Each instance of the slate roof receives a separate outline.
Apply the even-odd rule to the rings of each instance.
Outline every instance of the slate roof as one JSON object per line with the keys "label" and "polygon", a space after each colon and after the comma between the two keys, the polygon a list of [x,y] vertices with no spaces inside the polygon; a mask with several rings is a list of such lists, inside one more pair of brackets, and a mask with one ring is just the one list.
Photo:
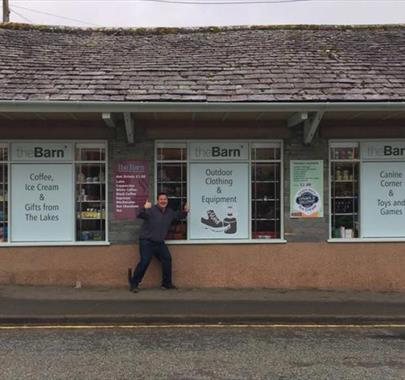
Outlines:
{"label": "slate roof", "polygon": [[405,26],[363,27],[256,27],[215,29],[87,30],[78,30],[9,25],[0,28],[0,100],[106,101],[163,101],[224,102],[331,101],[397,101],[405,99]]}

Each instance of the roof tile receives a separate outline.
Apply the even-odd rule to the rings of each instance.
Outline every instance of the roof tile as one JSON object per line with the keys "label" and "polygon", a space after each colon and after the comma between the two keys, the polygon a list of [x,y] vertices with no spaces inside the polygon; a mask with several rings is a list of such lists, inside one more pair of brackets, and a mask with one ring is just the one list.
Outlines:
{"label": "roof tile", "polygon": [[11,29],[6,26],[0,28],[0,100],[169,101],[226,102],[324,101],[405,100],[405,26],[363,27],[266,27],[210,29],[180,29],[172,31],[152,30],[77,30],[25,27]]}

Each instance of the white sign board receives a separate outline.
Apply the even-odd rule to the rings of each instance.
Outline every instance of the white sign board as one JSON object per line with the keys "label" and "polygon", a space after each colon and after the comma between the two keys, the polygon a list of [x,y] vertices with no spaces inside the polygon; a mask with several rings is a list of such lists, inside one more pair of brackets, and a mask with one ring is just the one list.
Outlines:
{"label": "white sign board", "polygon": [[214,161],[245,161],[249,159],[249,144],[245,142],[220,142],[216,141],[214,142],[193,142],[189,144],[189,159],[192,161],[205,161],[209,160]]}
{"label": "white sign board", "polygon": [[372,141],[362,142],[360,152],[362,161],[392,161],[405,160],[405,141],[397,140],[395,141]]}
{"label": "white sign board", "polygon": [[190,191],[191,197],[190,201],[191,207],[189,219],[190,221],[190,239],[248,239],[249,233],[249,209],[248,205],[249,199],[248,193],[250,184],[248,175],[249,167],[247,163],[190,163]]}
{"label": "white sign board", "polygon": [[405,237],[405,162],[363,162],[361,172],[361,186],[362,190],[361,203],[361,228],[363,237]]}
{"label": "white sign board", "polygon": [[11,159],[14,161],[46,161],[50,162],[69,161],[73,161],[73,144],[69,143],[47,142],[15,142],[11,144]]}
{"label": "white sign board", "polygon": [[73,166],[69,164],[45,164],[11,164],[11,198],[12,202],[11,215],[11,242],[31,242],[74,241],[74,185]]}

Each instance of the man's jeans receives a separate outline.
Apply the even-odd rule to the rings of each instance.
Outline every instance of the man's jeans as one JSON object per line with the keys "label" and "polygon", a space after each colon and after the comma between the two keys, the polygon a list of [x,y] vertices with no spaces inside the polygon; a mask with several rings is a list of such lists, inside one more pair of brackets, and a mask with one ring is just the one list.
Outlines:
{"label": "man's jeans", "polygon": [[141,282],[153,256],[154,256],[161,262],[162,268],[162,286],[168,286],[172,285],[172,262],[171,255],[165,243],[163,242],[156,242],[149,240],[144,239],[140,239],[139,242],[140,256],[140,260],[135,269],[131,282],[133,286],[137,286]]}

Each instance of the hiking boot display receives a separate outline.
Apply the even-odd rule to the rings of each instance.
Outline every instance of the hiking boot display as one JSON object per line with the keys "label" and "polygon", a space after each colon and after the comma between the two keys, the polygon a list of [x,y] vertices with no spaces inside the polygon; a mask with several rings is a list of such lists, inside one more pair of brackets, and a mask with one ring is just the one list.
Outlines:
{"label": "hiking boot display", "polygon": [[215,210],[208,210],[207,213],[208,217],[207,219],[202,217],[201,220],[201,222],[209,227],[214,228],[219,228],[223,227],[223,222],[217,217],[215,212],[213,211]]}

